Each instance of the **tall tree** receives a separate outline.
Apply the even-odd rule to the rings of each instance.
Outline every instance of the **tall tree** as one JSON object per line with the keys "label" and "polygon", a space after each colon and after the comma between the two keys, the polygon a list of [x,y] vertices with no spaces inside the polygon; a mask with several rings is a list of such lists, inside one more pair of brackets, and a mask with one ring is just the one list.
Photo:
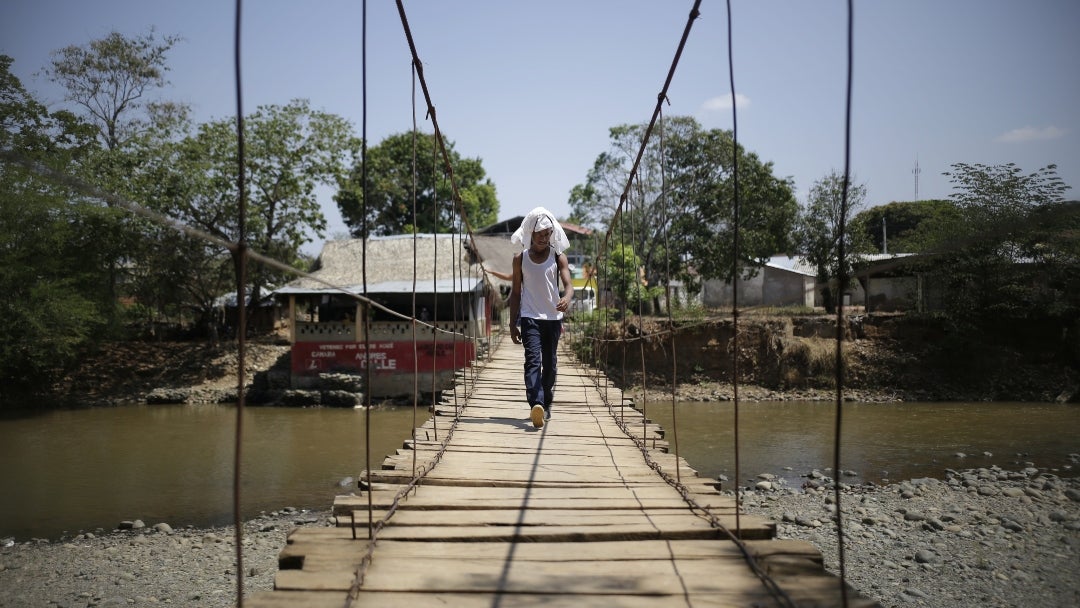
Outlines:
{"label": "tall tree", "polygon": [[[452,187],[441,155],[437,154],[434,134],[406,132],[392,135],[367,150],[368,201],[366,207],[368,233],[374,235],[453,232],[457,228],[458,210],[454,204]],[[453,142],[444,138],[463,210],[471,227],[478,228],[496,222],[499,208],[495,185],[486,175],[480,158],[464,158],[455,151]],[[362,184],[363,166],[358,162],[334,198],[353,237],[363,237],[364,215],[364,200]],[[413,224],[414,189],[417,221]]]}
{"label": "tall tree", "polygon": [[66,91],[66,99],[82,108],[90,123],[94,125],[104,148],[111,150],[120,148],[139,132],[149,126],[143,112],[154,103],[145,97],[153,90],[163,88],[167,83],[165,75],[168,70],[166,55],[181,38],[174,36],[158,36],[152,28],[147,34],[130,37],[115,31],[102,38],[81,46],[71,45],[53,52],[51,65],[42,70],[49,79],[63,86]]}
{"label": "tall tree", "polygon": [[[847,184],[847,194],[845,199],[845,178],[843,174],[833,171],[811,185],[807,206],[800,218],[798,233],[801,251],[816,269],[818,282],[825,284],[824,299],[825,309],[831,313],[834,309],[833,293],[842,293],[847,285],[836,280],[841,277],[848,283],[853,276],[853,264],[854,254],[867,251],[869,246],[863,238],[866,232],[854,221],[855,213],[863,204],[866,196],[866,186],[861,184]],[[845,255],[842,260],[839,254],[843,242]]]}
{"label": "tall tree", "polygon": [[[76,199],[69,202],[67,189],[41,177],[16,163],[0,162],[0,294],[0,394],[20,389],[40,387],[48,382],[50,371],[60,370],[76,360],[83,347],[94,339],[104,325],[105,311],[111,305],[105,285],[107,266],[99,240],[101,227],[108,222],[111,210]],[[29,94],[10,70],[13,60],[0,54],[0,149],[27,161],[45,164],[54,169],[65,171],[85,155],[92,139],[92,132],[72,114],[63,111],[50,114],[42,103]]]}
{"label": "tall tree", "polygon": [[[956,221],[941,226],[935,235],[929,269],[944,282],[943,298],[952,318],[962,325],[998,326],[1023,319],[1080,317],[1080,208],[1080,203],[1064,201],[1064,193],[1069,187],[1058,177],[1055,164],[1025,175],[1015,164],[992,165],[957,163],[946,173],[954,187],[951,199],[959,211]],[[1073,332],[1080,330],[1074,322]]]}
{"label": "tall tree", "polygon": [[938,230],[937,226],[957,221],[958,209],[952,201],[940,200],[931,200],[894,202],[869,208],[858,212],[855,217],[855,225],[864,231],[862,237],[870,242],[873,250],[885,253],[924,253],[931,244],[926,239]]}
{"label": "tall tree", "polygon": [[[187,106],[156,99],[153,94],[167,86],[167,54],[181,39],[176,36],[160,36],[152,28],[145,34],[128,36],[116,31],[83,45],[71,45],[53,52],[50,64],[41,71],[46,77],[64,88],[66,100],[81,119],[93,127],[99,147],[98,153],[87,155],[72,171],[102,190],[130,200],[145,202],[136,190],[132,175],[138,171],[141,160],[138,150],[152,133],[159,132],[158,122],[174,122],[186,116]],[[111,249],[110,278],[105,284],[110,288],[113,302],[119,302],[131,278],[126,276],[127,270],[145,267],[145,248],[153,246],[154,228],[145,221],[123,213],[115,213],[115,221],[103,226],[100,235],[101,247]],[[119,332],[121,318],[118,305],[114,305],[110,324]]]}
{"label": "tall tree", "polygon": [[[359,145],[349,122],[339,116],[312,109],[306,100],[295,100],[286,105],[264,105],[245,119],[247,209],[246,241],[252,250],[288,263],[298,262],[300,247],[311,240],[312,236],[321,237],[326,225],[316,194],[317,186],[333,186],[343,180]],[[234,120],[227,119],[201,124],[195,134],[166,147],[146,164],[148,181],[158,184],[157,208],[175,218],[230,243],[239,240],[237,177],[237,142]],[[201,305],[209,306],[211,288],[203,282],[220,275],[217,257],[225,253],[218,247],[188,243],[181,250],[200,259],[202,265],[188,264],[189,287],[200,294]],[[252,264],[249,268],[250,301],[257,306],[265,288],[285,278],[280,271]]]}
{"label": "tall tree", "polygon": [[[587,224],[607,226],[640,257],[650,286],[678,276],[691,285],[697,279],[731,279],[733,274],[734,202],[734,164],[738,154],[740,194],[740,268],[752,273],[752,268],[778,251],[786,251],[798,208],[790,180],[774,177],[771,165],[740,147],[736,150],[731,132],[717,129],[705,130],[692,117],[669,117],[658,127],[646,148],[625,202],[621,201],[632,165],[639,150],[647,125],[622,125],[610,129],[611,148],[598,156],[585,181],[571,190],[570,203],[574,217]],[[623,208],[618,227],[611,224],[620,202]]]}

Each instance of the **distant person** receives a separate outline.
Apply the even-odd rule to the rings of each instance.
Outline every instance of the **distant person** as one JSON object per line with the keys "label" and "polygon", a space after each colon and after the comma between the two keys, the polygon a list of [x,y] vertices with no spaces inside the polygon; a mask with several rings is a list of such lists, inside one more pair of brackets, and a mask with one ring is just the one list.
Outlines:
{"label": "distant person", "polygon": [[[557,372],[557,348],[562,329],[563,314],[569,309],[574,294],[567,257],[564,252],[570,245],[565,233],[552,213],[538,206],[527,215],[510,240],[523,246],[523,251],[514,256],[510,302],[510,332],[513,343],[525,345],[524,379],[531,420],[536,428],[541,428],[550,417]],[[560,280],[564,293],[560,294]]]}

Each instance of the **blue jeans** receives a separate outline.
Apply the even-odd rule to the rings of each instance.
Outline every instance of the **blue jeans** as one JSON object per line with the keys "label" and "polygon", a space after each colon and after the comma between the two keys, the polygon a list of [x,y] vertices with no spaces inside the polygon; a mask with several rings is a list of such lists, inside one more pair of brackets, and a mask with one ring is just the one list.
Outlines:
{"label": "blue jeans", "polygon": [[520,317],[520,333],[525,352],[524,378],[528,403],[530,407],[539,404],[549,409],[553,399],[553,393],[557,372],[557,348],[562,329],[562,320],[541,320],[525,317]]}

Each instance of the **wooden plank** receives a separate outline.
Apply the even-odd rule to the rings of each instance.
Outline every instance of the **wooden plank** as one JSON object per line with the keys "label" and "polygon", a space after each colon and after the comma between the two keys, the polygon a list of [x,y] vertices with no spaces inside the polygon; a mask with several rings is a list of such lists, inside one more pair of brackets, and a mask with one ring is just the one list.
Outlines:
{"label": "wooden plank", "polygon": [[[428,485],[448,485],[489,487],[527,487],[531,484],[537,487],[571,487],[583,485],[583,480],[572,475],[550,475],[534,478],[523,476],[514,479],[496,478],[498,477],[484,478],[479,477],[467,479],[452,476],[448,477],[434,471],[424,477],[423,484]],[[619,487],[627,484],[667,486],[665,482],[656,477],[643,474],[635,478],[611,476],[601,479],[589,480],[587,485],[593,485],[598,487],[609,486]],[[372,470],[370,477],[365,472],[360,474],[361,481],[369,481],[380,483],[397,483],[406,482],[412,478],[411,472],[394,470],[380,471]]]}
{"label": "wooden plank", "polygon": [[739,560],[679,561],[677,570],[671,561],[663,558],[619,561],[615,569],[609,561],[569,560],[559,561],[533,561],[526,563],[461,558],[451,561],[417,557],[402,559],[380,557],[366,573],[363,588],[367,591],[406,591],[421,589],[434,593],[550,593],[554,590],[560,594],[589,594],[606,591],[623,595],[674,595],[682,593],[720,593],[738,586],[742,588],[762,588],[762,582]]}
{"label": "wooden plank", "polygon": [[[272,592],[260,592],[246,598],[243,605],[249,608],[342,608],[345,604],[346,592],[336,592],[288,591],[279,590]],[[384,604],[389,606],[394,604]]]}
{"label": "wooden plank", "polygon": [[[675,489],[663,482],[636,484],[626,487],[590,487],[586,485],[576,486],[525,488],[521,487],[504,488],[500,487],[458,487],[450,485],[436,486],[418,485],[408,495],[407,500],[414,505],[435,505],[445,500],[472,500],[477,501],[543,499],[576,501],[580,500],[628,498],[632,499],[681,497]],[[396,484],[382,484],[375,489],[373,499],[376,504],[381,500],[389,500],[404,486]],[[734,506],[735,501],[732,496],[718,494],[713,490],[710,497],[718,504],[729,504]],[[367,496],[339,495],[335,500],[351,503],[367,503]]]}
{"label": "wooden plank", "polygon": [[[591,542],[601,540],[618,540],[622,541],[712,539],[728,538],[726,534],[704,522],[692,523],[687,521],[658,528],[652,524],[631,524],[620,526],[472,526],[386,526],[382,530],[378,538],[390,540],[431,540],[463,542],[483,541],[554,542]],[[743,516],[741,520],[742,526],[738,533],[742,539],[767,539],[775,535],[775,526],[773,522]],[[734,533],[734,518],[717,517]]]}
{"label": "wooden plank", "polygon": [[[546,542],[524,543],[487,542],[465,543],[437,542],[417,543],[386,540],[378,542],[378,558],[389,557],[405,559],[415,557],[435,558],[449,560],[461,558],[504,560],[511,554],[515,561],[562,561],[573,560],[618,561],[654,559],[661,555],[673,559],[710,559],[717,558],[743,560],[743,554],[733,542],[712,540],[682,540],[672,541],[646,540],[629,543],[618,541],[602,541],[583,543],[558,543]],[[798,547],[790,547],[785,554],[802,555]],[[758,545],[769,545],[774,541],[760,541]]]}
{"label": "wooden plank", "polygon": [[[564,509],[570,508],[585,512],[597,510],[632,509],[687,509],[686,502],[679,497],[659,498],[644,498],[623,497],[619,498],[601,498],[561,499],[557,498],[501,499],[482,500],[474,499],[447,499],[434,502],[416,502],[408,500],[399,504],[399,510],[422,512],[432,510],[452,509],[457,510],[517,510],[524,507],[535,510]],[[354,511],[367,511],[367,497],[347,497],[351,500],[336,500],[333,507],[333,514],[345,516]],[[733,500],[730,504],[710,505],[710,510],[714,512],[734,513]],[[377,511],[389,508],[391,500],[373,501],[373,506]]]}
{"label": "wooden plank", "polygon": [[[647,511],[639,509],[605,510],[551,509],[532,509],[529,505],[519,509],[483,510],[402,510],[395,513],[389,522],[394,526],[590,526],[601,528],[635,525],[651,525],[661,528],[678,525],[685,522],[700,522],[701,518],[691,514],[685,506],[672,509],[651,509]],[[366,520],[367,510],[356,513],[357,522]],[[376,520],[384,518],[385,512],[372,512]]]}
{"label": "wooden plank", "polygon": [[[460,593],[450,594],[362,592],[353,606],[378,606],[382,608],[491,608],[495,606],[512,606],[518,608],[659,608],[696,606],[704,608],[760,606],[765,607],[779,605],[769,602],[768,596],[748,594],[720,597],[679,595],[675,596],[637,596],[609,594],[605,595],[569,596],[550,593],[536,594],[478,594]],[[303,608],[323,608],[329,604],[297,604]],[[332,596],[339,598],[337,608],[344,606],[344,591]],[[256,604],[255,608],[277,608],[284,604]]]}

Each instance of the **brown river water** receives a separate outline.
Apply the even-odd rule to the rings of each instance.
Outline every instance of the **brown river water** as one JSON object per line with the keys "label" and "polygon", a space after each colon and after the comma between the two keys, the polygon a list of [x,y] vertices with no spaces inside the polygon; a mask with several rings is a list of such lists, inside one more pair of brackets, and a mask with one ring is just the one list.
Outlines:
{"label": "brown river water", "polygon": [[[220,406],[135,406],[0,415],[0,539],[59,538],[85,531],[110,530],[123,520],[141,519],[149,526],[160,522],[203,527],[232,523],[235,407]],[[845,403],[842,422],[841,469],[859,474],[842,478],[849,483],[943,476],[945,470],[995,465],[1010,469],[1029,461],[1066,477],[1078,474],[1068,455],[1080,452],[1080,407],[1073,405],[999,403],[911,403],[882,405]],[[355,477],[366,467],[365,411],[347,409],[246,408],[243,421],[241,513],[245,519],[284,507],[329,509],[344,477]],[[773,473],[791,487],[799,487],[807,473],[832,467],[835,409],[832,403],[743,403],[739,409],[739,476],[747,486],[758,473]],[[676,428],[670,402],[647,405],[647,415],[666,429],[672,452],[677,435],[679,454],[703,476],[735,479],[734,414],[731,403],[678,403]],[[371,410],[371,467],[376,468],[408,438],[413,424],[412,407]],[[421,424],[429,414],[423,409],[415,414]]]}

